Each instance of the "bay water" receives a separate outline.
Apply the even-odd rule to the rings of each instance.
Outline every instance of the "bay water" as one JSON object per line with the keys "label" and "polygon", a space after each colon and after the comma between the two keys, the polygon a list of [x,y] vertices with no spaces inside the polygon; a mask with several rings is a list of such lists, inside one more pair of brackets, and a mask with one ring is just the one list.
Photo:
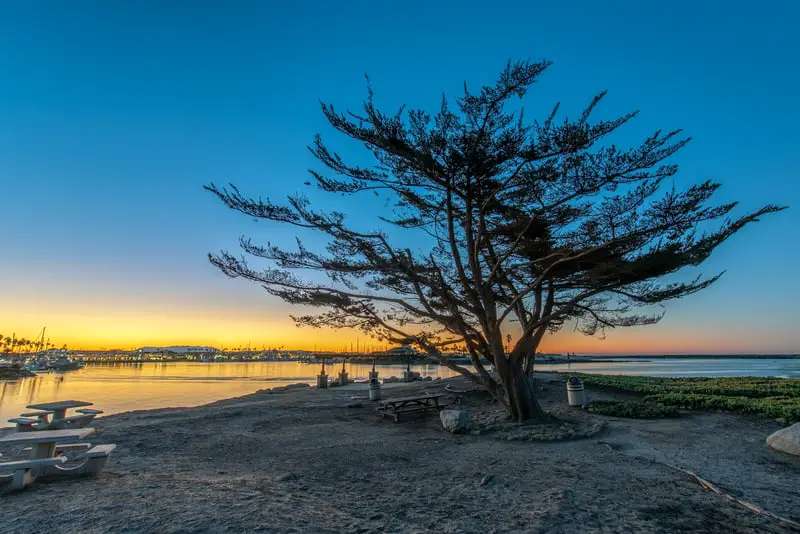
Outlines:
{"label": "bay water", "polygon": [[[173,407],[190,407],[251,393],[263,389],[301,382],[313,384],[321,365],[295,362],[149,362],[89,365],[79,370],[63,373],[43,373],[34,377],[11,381],[0,381],[0,426],[5,426],[7,419],[18,416],[28,405],[58,400],[82,400],[93,402],[96,408],[104,410],[106,415],[128,411]],[[800,377],[800,359],[640,358],[633,359],[565,364],[539,364],[536,370],[672,377],[693,376],[765,376]],[[411,369],[425,376],[448,378],[457,375],[451,369],[437,365],[413,365]],[[371,368],[369,363],[346,363],[346,368],[351,380],[366,379]],[[379,365],[378,370],[381,378],[402,376],[405,365]],[[328,364],[327,371],[331,377],[336,377],[342,364]]]}

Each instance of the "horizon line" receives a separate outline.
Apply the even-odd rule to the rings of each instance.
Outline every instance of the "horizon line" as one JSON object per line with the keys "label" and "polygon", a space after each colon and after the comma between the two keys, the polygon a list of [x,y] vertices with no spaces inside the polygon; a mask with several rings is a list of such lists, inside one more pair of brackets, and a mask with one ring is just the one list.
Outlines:
{"label": "horizon line", "polygon": [[[562,355],[571,354],[577,356],[603,356],[610,357],[617,356],[621,357],[628,356],[714,356],[800,356],[800,352],[772,352],[750,351],[741,352],[669,351],[646,351],[604,352],[548,351],[540,351],[538,355]],[[171,344],[169,345],[138,345],[134,348],[108,347],[66,349],[70,352],[133,352],[145,348],[166,349],[170,347],[187,347],[210,348],[222,352],[258,352],[269,351],[323,353],[339,353],[343,354],[381,352],[386,349],[368,350],[334,350],[294,348],[267,346],[263,348],[244,348],[234,351],[229,348],[219,348],[212,345],[180,344]],[[13,353],[7,352],[0,355],[17,355],[34,354],[33,352],[27,353]]]}

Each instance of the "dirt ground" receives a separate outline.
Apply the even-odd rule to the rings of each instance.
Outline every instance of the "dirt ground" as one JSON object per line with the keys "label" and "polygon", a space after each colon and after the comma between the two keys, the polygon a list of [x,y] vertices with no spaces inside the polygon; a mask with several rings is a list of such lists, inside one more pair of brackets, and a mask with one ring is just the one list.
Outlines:
{"label": "dirt ground", "polygon": [[[553,376],[542,376],[544,407],[583,428],[594,428],[589,438],[560,441],[530,441],[520,429],[508,428],[478,434],[481,425],[471,426],[471,433],[454,435],[444,432],[436,414],[397,423],[377,417],[363,385],[319,391],[295,389],[273,392],[265,391],[200,407],[131,412],[97,420],[94,441],[119,445],[104,472],[97,478],[40,482],[22,493],[0,496],[0,532],[40,533],[161,533],[228,532],[321,533],[348,532],[439,533],[706,532],[797,533],[794,527],[757,514],[708,491],[664,463],[692,470],[734,495],[780,515],[800,522],[800,460],[768,450],[764,440],[780,424],[725,414],[689,414],[677,419],[633,420],[594,416],[578,409],[567,409],[563,384]],[[459,392],[469,387],[463,380],[417,383],[383,390],[385,398],[422,392],[445,392],[448,403],[458,400],[478,424],[498,413],[481,394],[447,394],[445,384]],[[596,399],[610,394],[591,392]]]}

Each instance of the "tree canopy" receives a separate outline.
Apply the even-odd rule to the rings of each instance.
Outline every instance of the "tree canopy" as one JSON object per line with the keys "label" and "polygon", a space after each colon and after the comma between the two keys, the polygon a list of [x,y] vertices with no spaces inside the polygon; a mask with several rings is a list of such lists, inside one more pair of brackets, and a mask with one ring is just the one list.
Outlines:
{"label": "tree canopy", "polygon": [[[372,166],[351,165],[317,135],[309,148],[322,167],[310,171],[314,186],[331,194],[352,196],[377,192],[391,197],[394,209],[382,222],[397,230],[358,231],[342,212],[315,210],[307,198],[296,194],[283,203],[247,197],[234,186],[204,186],[229,207],[249,216],[321,232],[330,239],[325,250],[308,250],[300,240],[292,250],[242,237],[241,246],[247,256],[268,260],[266,268],[251,267],[246,257],[225,252],[209,255],[210,261],[228,276],[251,279],[288,303],[313,307],[320,312],[293,317],[299,325],[356,328],[376,338],[413,345],[490,390],[518,420],[541,416],[529,378],[537,348],[547,332],[555,332],[568,323],[590,336],[608,328],[652,324],[663,315],[651,306],[690,295],[717,281],[722,273],[687,279],[678,275],[683,268],[701,265],[714,249],[746,225],[783,208],[772,205],[732,218],[736,203],[714,203],[711,198],[721,185],[708,180],[681,191],[667,182],[679,169],[666,161],[689,141],[679,130],[654,132],[637,146],[626,149],[602,142],[635,117],[636,111],[611,120],[591,120],[606,92],[596,95],[578,118],[559,118],[558,104],[544,120],[527,121],[522,109],[511,104],[524,96],[551,63],[523,61],[507,64],[495,84],[464,92],[453,104],[444,95],[438,112],[403,108],[389,115],[376,108],[371,87],[360,112],[341,111],[323,102],[322,112],[335,130],[363,144],[375,158]],[[474,370],[451,363],[442,348],[456,343],[470,353]],[[397,231],[421,232],[425,237],[416,248],[399,247],[393,237]],[[502,340],[511,320],[516,321],[516,345],[507,353]],[[327,275],[327,283],[312,281],[299,273],[317,271]],[[481,365],[481,356],[491,362],[493,370]]]}

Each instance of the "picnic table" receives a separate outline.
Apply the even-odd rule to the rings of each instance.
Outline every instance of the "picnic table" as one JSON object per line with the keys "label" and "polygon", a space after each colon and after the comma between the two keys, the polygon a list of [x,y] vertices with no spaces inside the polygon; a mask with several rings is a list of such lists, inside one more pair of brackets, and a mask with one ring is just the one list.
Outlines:
{"label": "picnic table", "polygon": [[53,411],[53,419],[66,419],[66,410],[73,408],[79,408],[94,405],[90,402],[71,400],[66,400],[64,401],[60,401],[45,403],[30,405],[27,406],[27,408],[38,410],[49,411]]}
{"label": "picnic table", "polygon": [[432,410],[440,411],[445,407],[439,403],[439,399],[443,396],[440,394],[428,394],[419,396],[388,399],[382,401],[376,411],[383,417],[392,417],[397,423],[401,414],[419,413]]}
{"label": "picnic table", "polygon": [[[0,462],[0,471],[13,473],[10,475],[0,476],[0,483],[10,482],[12,490],[21,490],[35,481],[38,477],[66,477],[86,475],[95,475],[103,469],[116,445],[112,444],[98,445],[92,448],[90,443],[74,443],[93,434],[95,430],[91,428],[76,428],[74,429],[51,430],[13,433],[0,438],[0,444],[20,445],[31,444],[30,459],[5,462]],[[69,460],[62,453],[68,450],[84,450],[90,449],[83,454],[78,464],[71,467],[61,467]]]}
{"label": "picnic table", "polygon": [[76,428],[78,429],[48,430],[33,432],[20,432],[9,434],[0,438],[0,445],[18,444],[32,444],[31,459],[54,458],[57,444],[77,441],[85,438],[96,431],[92,428]]}

